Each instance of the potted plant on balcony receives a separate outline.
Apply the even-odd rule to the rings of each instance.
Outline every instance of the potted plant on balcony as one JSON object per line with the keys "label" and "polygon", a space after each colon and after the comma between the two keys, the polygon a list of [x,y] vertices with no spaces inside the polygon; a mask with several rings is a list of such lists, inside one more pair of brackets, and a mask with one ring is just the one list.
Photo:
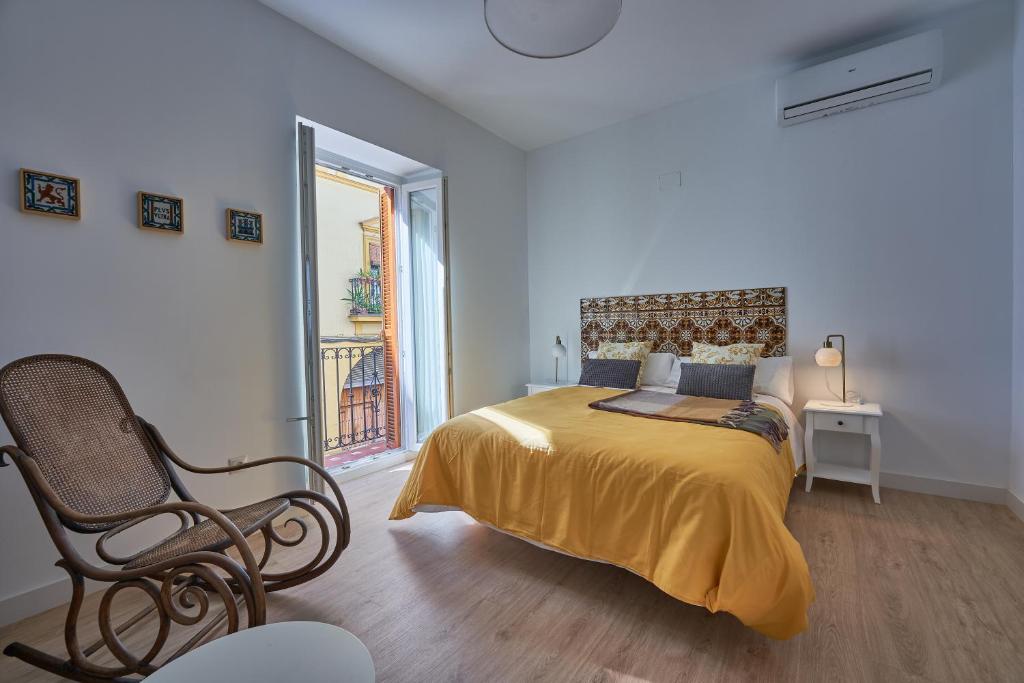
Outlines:
{"label": "potted plant on balcony", "polygon": [[341,299],[350,303],[350,315],[354,316],[367,315],[369,308],[366,294],[362,288],[354,288],[350,287],[348,290],[348,296]]}
{"label": "potted plant on balcony", "polygon": [[370,314],[380,314],[380,304],[374,300],[373,294],[374,290],[373,284],[380,279],[361,268],[356,277],[350,279],[350,286],[347,291],[348,296],[341,299],[351,303],[350,316],[362,316]]}

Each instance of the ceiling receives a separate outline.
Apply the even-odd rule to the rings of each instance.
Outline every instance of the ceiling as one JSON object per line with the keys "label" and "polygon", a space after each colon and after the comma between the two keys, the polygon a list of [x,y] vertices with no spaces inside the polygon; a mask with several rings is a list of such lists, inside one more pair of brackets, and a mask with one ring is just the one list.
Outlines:
{"label": "ceiling", "polygon": [[851,45],[906,26],[932,14],[969,4],[975,0],[625,0],[620,21],[607,37],[591,49],[566,58],[541,60],[519,56],[498,45],[484,24],[482,0],[260,0],[267,5],[526,151],[560,141],[815,55]]}

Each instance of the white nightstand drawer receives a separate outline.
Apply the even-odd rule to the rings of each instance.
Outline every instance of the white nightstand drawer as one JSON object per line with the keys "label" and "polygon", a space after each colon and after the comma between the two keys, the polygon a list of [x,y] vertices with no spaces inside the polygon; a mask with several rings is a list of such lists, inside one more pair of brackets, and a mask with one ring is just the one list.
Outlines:
{"label": "white nightstand drawer", "polygon": [[558,383],[550,381],[546,382],[531,382],[526,385],[527,391],[527,395],[530,396],[555,389],[571,386],[563,381]]}
{"label": "white nightstand drawer", "polygon": [[817,413],[813,416],[814,430],[824,430],[857,433],[865,433],[864,417],[859,415],[849,415],[837,414]]}

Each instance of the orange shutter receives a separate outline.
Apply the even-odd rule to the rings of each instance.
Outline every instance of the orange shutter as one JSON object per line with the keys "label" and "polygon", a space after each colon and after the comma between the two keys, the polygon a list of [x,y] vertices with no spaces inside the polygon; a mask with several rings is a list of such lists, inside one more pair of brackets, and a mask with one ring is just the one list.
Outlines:
{"label": "orange shutter", "polygon": [[400,416],[401,412],[399,384],[399,351],[397,331],[397,313],[398,277],[395,256],[394,211],[394,188],[386,187],[380,191],[381,259],[381,279],[383,314],[382,337],[384,353],[386,428],[387,448],[399,448],[401,444]]}

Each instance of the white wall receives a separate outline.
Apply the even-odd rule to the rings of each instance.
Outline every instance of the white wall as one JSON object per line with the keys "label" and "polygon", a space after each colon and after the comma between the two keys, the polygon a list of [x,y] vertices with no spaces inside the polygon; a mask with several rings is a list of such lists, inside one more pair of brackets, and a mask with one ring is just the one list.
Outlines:
{"label": "white wall", "polygon": [[363,232],[360,223],[379,215],[379,196],[375,193],[317,176],[316,181],[317,205],[317,235],[320,336],[351,336],[355,334],[355,326],[348,316],[352,304],[341,299],[348,296],[349,279],[356,276],[363,265]]}
{"label": "white wall", "polygon": [[[580,297],[786,285],[789,296],[789,351],[796,358],[798,407],[810,397],[826,397],[822,370],[813,365],[813,354],[827,332],[847,333],[850,387],[883,404],[883,471],[1005,488],[1009,445],[1011,332],[1010,4],[993,1],[945,18],[946,81],[932,93],[787,128],[775,125],[773,79],[757,79],[527,154],[531,340],[531,368],[534,379],[551,376],[549,347],[557,333],[571,340],[571,370],[579,373],[579,301]],[[681,170],[684,187],[659,192],[658,174]]]}
{"label": "white wall", "polygon": [[[0,364],[36,352],[66,352],[90,357],[114,371],[138,412],[158,424],[181,455],[199,464],[224,464],[226,457],[245,453],[253,458],[303,452],[303,426],[284,421],[302,413],[296,229],[295,115],[310,118],[446,171],[449,176],[455,397],[458,412],[511,397],[528,377],[524,153],[252,0],[106,0],[81,4],[51,0],[6,0],[0,6]],[[0,601],[61,579],[54,552],[14,467],[0,471],[0,535],[6,546],[0,566]],[[85,217],[74,223],[22,214],[17,211],[16,172],[21,165],[81,177]],[[298,471],[278,470],[210,479],[185,477],[197,496],[225,506],[257,498],[298,482]],[[187,225],[182,238],[135,228],[135,192],[142,189],[185,197]],[[228,243],[224,238],[224,209],[229,206],[263,211],[267,241],[261,246]],[[41,606],[32,600],[0,602],[25,608]]]}
{"label": "white wall", "polygon": [[1013,361],[1012,442],[1009,490],[1019,500],[1024,501],[1024,0],[1017,0],[1014,25],[1013,72],[1013,213]]}

